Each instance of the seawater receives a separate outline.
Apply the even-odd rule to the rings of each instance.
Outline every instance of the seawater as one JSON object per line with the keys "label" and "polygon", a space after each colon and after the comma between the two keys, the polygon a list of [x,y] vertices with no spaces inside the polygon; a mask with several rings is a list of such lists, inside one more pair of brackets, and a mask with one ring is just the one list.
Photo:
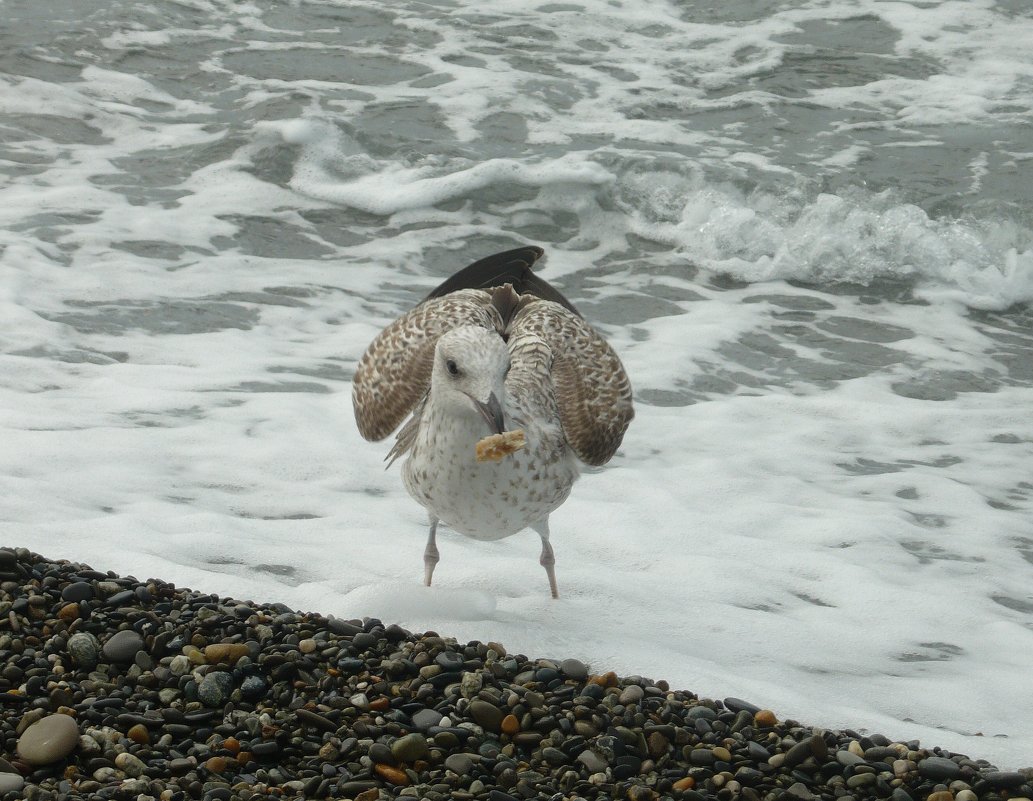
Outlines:
{"label": "seawater", "polygon": [[[579,656],[598,669],[651,675],[710,696],[738,695],[802,721],[917,738],[1012,767],[1033,764],[1029,669],[1033,651],[1033,391],[1033,12],[1021,1],[625,2],[77,2],[3,1],[0,50],[0,543],[226,594],[349,616],[373,615],[544,656]],[[381,459],[389,446],[362,442],[351,419],[349,392],[355,362],[376,332],[457,267],[522,242],[547,248],[543,270],[614,343],[635,383],[638,415],[616,460],[585,475],[552,523],[562,601],[550,602],[532,534],[483,544],[442,533],[435,589],[419,586],[425,520]]]}

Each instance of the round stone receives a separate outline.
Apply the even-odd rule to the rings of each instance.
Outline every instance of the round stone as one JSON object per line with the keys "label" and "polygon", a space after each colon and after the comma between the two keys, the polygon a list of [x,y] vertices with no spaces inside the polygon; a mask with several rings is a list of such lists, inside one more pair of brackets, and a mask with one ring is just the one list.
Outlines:
{"label": "round stone", "polygon": [[621,692],[619,698],[619,702],[624,705],[636,704],[641,701],[644,695],[644,691],[642,687],[638,685],[630,685]]}
{"label": "round stone", "polygon": [[865,764],[866,760],[848,750],[839,750],[835,755],[838,763],[845,766],[851,766]]}
{"label": "round stone", "polygon": [[91,584],[85,581],[77,581],[69,584],[62,590],[61,599],[67,602],[79,602],[93,599],[95,593]]}
{"label": "round stone", "polygon": [[391,744],[391,752],[397,761],[410,763],[428,756],[428,747],[426,739],[423,734],[413,733],[400,737]]}
{"label": "round stone", "polygon": [[468,774],[473,768],[474,763],[472,758],[466,754],[462,753],[453,753],[446,758],[444,764],[446,768],[461,776]]}
{"label": "round stone", "polygon": [[208,673],[201,681],[197,691],[199,700],[208,707],[215,708],[224,706],[234,688],[234,677],[229,673],[219,671]]}
{"label": "round stone", "polygon": [[144,641],[140,634],[130,629],[115,632],[104,644],[102,651],[104,657],[112,662],[122,663],[131,662],[135,659],[136,654],[144,647]]}
{"label": "round stone", "polygon": [[876,782],[876,775],[869,773],[856,773],[847,779],[847,786],[852,789],[855,789],[867,786]]}
{"label": "round stone", "polygon": [[444,672],[457,672],[462,669],[465,660],[461,654],[451,651],[443,651],[435,657],[435,662]]}
{"label": "round stone", "polygon": [[587,770],[589,774],[600,773],[606,770],[608,763],[596,752],[589,748],[577,755],[577,761],[581,763]]}
{"label": "round stone", "polygon": [[246,677],[241,684],[241,694],[246,698],[253,700],[264,696],[268,688],[266,680],[261,675],[252,675]]}
{"label": "round stone", "polygon": [[492,704],[480,699],[476,699],[471,702],[469,710],[471,716],[476,723],[486,729],[495,732],[499,732],[504,715],[502,711]]}
{"label": "round stone", "polygon": [[0,773],[0,794],[11,792],[19,792],[24,786],[24,778],[16,773]]}
{"label": "round stone", "polygon": [[427,708],[419,710],[412,715],[412,722],[415,727],[421,730],[425,731],[431,727],[439,725],[443,718],[443,714],[433,709]]}
{"label": "round stone", "polygon": [[205,660],[209,664],[213,664],[224,663],[233,665],[243,657],[248,655],[249,651],[246,645],[239,643],[217,643],[206,646],[203,652]]}
{"label": "round stone", "polygon": [[777,718],[771,710],[764,709],[757,712],[753,715],[755,726],[762,728],[771,728],[777,724]]}
{"label": "round stone", "polygon": [[29,764],[35,766],[47,765],[60,760],[72,753],[79,741],[79,728],[74,719],[67,715],[53,714],[39,720],[28,727],[18,739],[16,749],[19,756]]}
{"label": "round stone", "polygon": [[67,645],[69,654],[75,664],[87,671],[93,670],[99,661],[100,647],[98,640],[92,634],[81,632],[72,635],[69,639]]}
{"label": "round stone", "polygon": [[952,760],[942,757],[929,757],[918,762],[918,770],[920,775],[925,778],[936,780],[952,780],[961,775],[961,769],[959,765]]}
{"label": "round stone", "polygon": [[115,758],[115,766],[131,778],[137,778],[143,775],[146,770],[146,764],[132,753],[120,753]]}
{"label": "round stone", "polygon": [[471,698],[477,695],[481,690],[483,686],[483,676],[478,672],[464,672],[461,677],[460,682],[460,691],[464,698]]}
{"label": "round stone", "polygon": [[576,659],[571,658],[563,660],[558,667],[564,675],[568,678],[580,681],[588,678],[588,668],[584,663]]}

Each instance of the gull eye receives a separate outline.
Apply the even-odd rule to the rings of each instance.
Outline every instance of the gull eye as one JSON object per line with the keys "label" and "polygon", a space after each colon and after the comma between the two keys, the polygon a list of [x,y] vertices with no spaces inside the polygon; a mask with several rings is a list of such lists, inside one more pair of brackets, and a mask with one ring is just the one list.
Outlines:
{"label": "gull eye", "polygon": [[451,376],[459,376],[459,369],[455,361],[449,358],[446,362],[446,367]]}

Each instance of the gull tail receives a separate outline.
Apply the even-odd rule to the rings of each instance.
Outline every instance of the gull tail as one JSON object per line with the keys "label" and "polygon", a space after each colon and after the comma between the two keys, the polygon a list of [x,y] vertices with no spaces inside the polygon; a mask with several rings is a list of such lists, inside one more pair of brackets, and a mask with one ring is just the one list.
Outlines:
{"label": "gull tail", "polygon": [[525,246],[489,256],[479,260],[451,276],[428,295],[427,299],[443,296],[461,289],[488,289],[510,284],[515,292],[522,295],[527,294],[560,304],[575,314],[581,316],[574,305],[556,289],[532,271],[532,265],[544,255],[544,250],[536,246]]}

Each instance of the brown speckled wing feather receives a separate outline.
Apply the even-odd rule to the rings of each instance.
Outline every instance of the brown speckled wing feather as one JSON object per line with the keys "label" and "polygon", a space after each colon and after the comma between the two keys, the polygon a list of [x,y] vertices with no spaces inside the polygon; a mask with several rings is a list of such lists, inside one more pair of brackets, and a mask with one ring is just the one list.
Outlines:
{"label": "brown speckled wing feather", "polygon": [[501,328],[501,319],[491,305],[491,293],[483,290],[465,289],[440,297],[429,298],[385,328],[372,342],[360,360],[354,377],[352,397],[355,416],[361,436],[374,442],[383,439],[393,431],[424,397],[430,385],[434,351],[437,339],[448,330],[465,325],[477,325],[492,329]]}
{"label": "brown speckled wing feather", "polygon": [[578,457],[587,464],[598,466],[610,460],[616,451],[634,415],[631,384],[618,356],[600,334],[578,315],[552,301],[537,300],[525,303],[515,314],[507,330],[514,339],[524,334],[536,335],[547,344],[552,354],[551,372],[557,408],[565,438]]}

